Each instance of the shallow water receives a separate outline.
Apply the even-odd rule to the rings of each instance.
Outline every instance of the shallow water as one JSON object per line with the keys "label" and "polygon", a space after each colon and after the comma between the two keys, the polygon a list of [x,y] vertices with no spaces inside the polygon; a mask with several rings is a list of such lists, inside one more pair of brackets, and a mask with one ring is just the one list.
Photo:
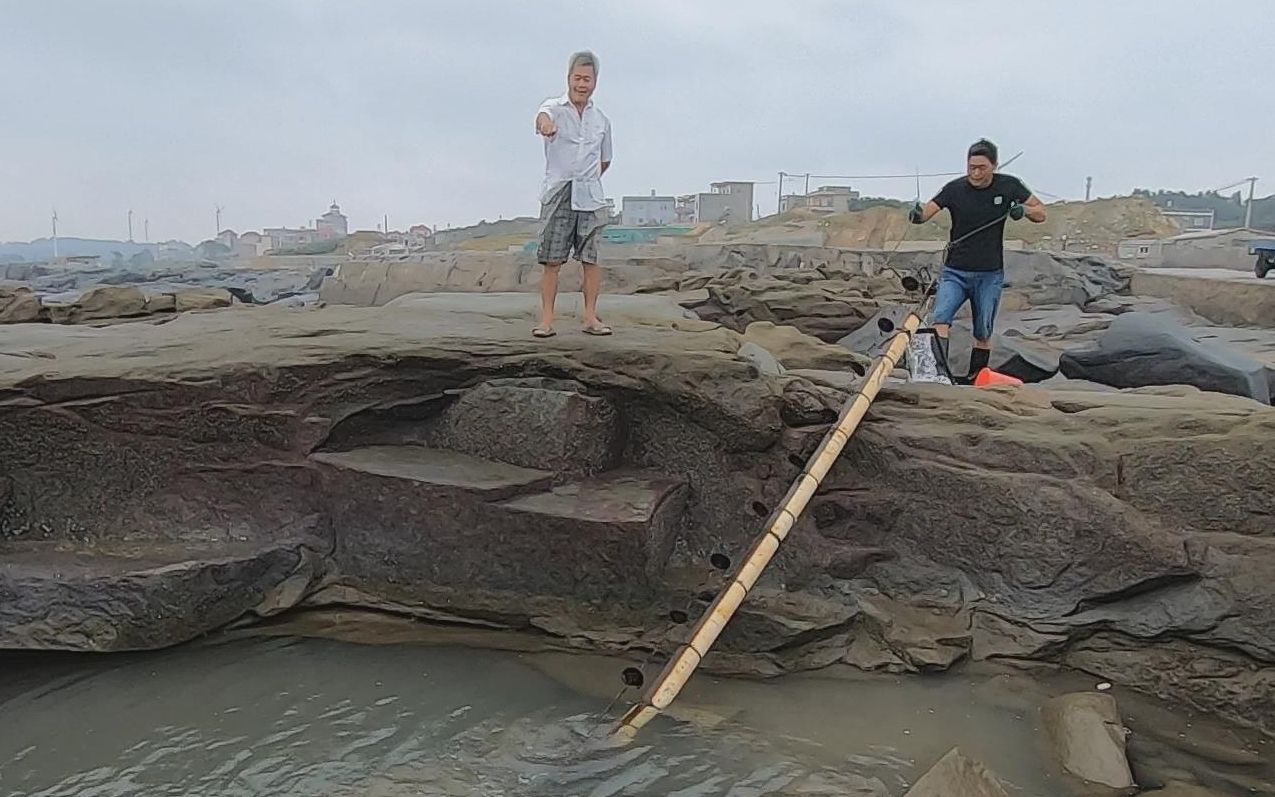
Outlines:
{"label": "shallow water", "polygon": [[1000,674],[907,678],[795,677],[764,683],[696,677],[674,716],[659,718],[630,747],[610,748],[597,739],[622,664],[597,657],[513,653],[419,645],[366,645],[291,638],[243,640],[151,654],[99,657],[12,657],[0,660],[0,794],[18,797],[157,795],[338,795],[348,797],[415,795],[657,795],[746,797],[770,794],[899,795],[952,745],[985,762],[1019,793],[1051,797],[1068,793],[1053,770],[1034,713],[1042,694],[1040,678]]}

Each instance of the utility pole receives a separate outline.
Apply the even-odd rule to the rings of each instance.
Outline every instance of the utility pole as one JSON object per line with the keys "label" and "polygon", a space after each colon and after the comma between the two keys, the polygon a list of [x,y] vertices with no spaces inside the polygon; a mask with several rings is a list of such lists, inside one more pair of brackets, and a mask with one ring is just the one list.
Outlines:
{"label": "utility pole", "polygon": [[805,173],[805,188],[804,193],[807,198],[810,192],[810,173]]}
{"label": "utility pole", "polygon": [[1250,187],[1248,200],[1245,217],[1245,228],[1251,228],[1252,224],[1252,216],[1255,188],[1255,184],[1258,178],[1256,177],[1250,177],[1248,180]]}
{"label": "utility pole", "polygon": [[144,240],[146,243],[150,243],[149,234],[149,220],[144,218]]}
{"label": "utility pole", "polygon": [[58,217],[56,209],[55,207],[52,211],[52,234],[53,256],[56,260],[58,256],[58,238],[57,227]]}
{"label": "utility pole", "polygon": [[1092,177],[1087,177],[1086,179],[1085,200],[1086,202],[1090,201],[1091,197]]}
{"label": "utility pole", "polygon": [[132,222],[133,212],[130,208],[127,215],[128,221],[128,242],[133,243],[133,231]]}
{"label": "utility pole", "polygon": [[783,185],[785,173],[781,171],[778,174],[778,187],[777,210],[777,214],[783,212],[783,207],[782,203],[783,197]]}
{"label": "utility pole", "polygon": [[214,239],[221,233],[221,214],[225,207],[218,205],[215,208],[215,223],[216,229],[213,237]]}
{"label": "utility pole", "polygon": [[388,219],[388,215],[386,213],[383,217],[384,228],[386,235],[389,231]]}

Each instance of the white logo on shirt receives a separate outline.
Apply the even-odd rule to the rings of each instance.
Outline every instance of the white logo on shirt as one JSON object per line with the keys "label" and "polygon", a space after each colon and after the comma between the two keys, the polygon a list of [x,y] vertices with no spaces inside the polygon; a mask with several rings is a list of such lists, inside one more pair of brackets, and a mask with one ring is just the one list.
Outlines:
{"label": "white logo on shirt", "polygon": [[1002,197],[1000,196],[995,196],[994,199],[994,205],[998,205],[998,206],[1002,204]]}

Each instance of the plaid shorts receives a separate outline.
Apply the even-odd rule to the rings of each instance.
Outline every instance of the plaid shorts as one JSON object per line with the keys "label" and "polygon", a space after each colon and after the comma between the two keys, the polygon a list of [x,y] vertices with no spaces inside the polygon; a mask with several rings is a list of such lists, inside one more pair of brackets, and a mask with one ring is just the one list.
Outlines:
{"label": "plaid shorts", "polygon": [[564,263],[569,260],[574,250],[576,259],[584,263],[594,264],[598,263],[598,238],[607,221],[606,208],[595,211],[577,211],[572,208],[571,197],[571,184],[567,183],[549,202],[542,205],[540,238],[537,257],[538,263]]}

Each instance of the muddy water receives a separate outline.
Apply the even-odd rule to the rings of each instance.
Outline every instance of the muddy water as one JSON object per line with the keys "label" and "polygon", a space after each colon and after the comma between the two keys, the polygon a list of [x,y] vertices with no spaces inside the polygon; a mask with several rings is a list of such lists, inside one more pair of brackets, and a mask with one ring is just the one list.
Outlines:
{"label": "muddy water", "polygon": [[[205,645],[154,654],[101,657],[0,657],[0,794],[18,797],[158,795],[337,795],[344,797],[419,795],[731,795],[899,795],[952,745],[985,762],[1011,785],[1012,793],[1048,796],[1072,794],[1053,767],[1037,718],[1039,703],[1047,693],[1094,686],[1092,681],[985,671],[924,678],[840,676],[835,672],[763,683],[697,677],[680,702],[678,715],[653,722],[634,745],[611,749],[597,739],[601,713],[615,694],[621,663],[599,658],[503,652],[423,645],[361,645],[329,640],[281,637]],[[1274,793],[1264,761],[1275,748],[1141,700],[1121,698],[1138,741],[1140,777],[1200,779],[1227,794]],[[1153,729],[1138,731],[1139,713]]]}

